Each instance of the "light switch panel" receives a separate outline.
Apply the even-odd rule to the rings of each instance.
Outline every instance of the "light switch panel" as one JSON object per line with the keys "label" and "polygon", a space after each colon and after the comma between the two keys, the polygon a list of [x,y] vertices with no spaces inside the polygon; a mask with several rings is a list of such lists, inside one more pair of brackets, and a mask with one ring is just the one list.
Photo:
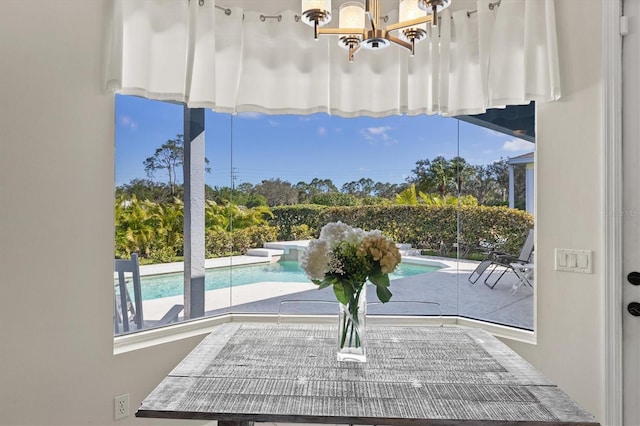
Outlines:
{"label": "light switch panel", "polygon": [[585,250],[565,249],[555,248],[555,270],[562,271],[584,273],[592,273],[592,250]]}

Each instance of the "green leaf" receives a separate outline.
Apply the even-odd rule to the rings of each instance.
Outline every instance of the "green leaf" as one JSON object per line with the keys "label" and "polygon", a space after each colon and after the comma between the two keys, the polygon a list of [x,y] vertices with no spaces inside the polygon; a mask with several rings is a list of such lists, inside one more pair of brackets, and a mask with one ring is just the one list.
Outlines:
{"label": "green leaf", "polygon": [[370,281],[377,286],[381,286],[388,287],[390,286],[390,282],[388,274],[385,274],[379,273],[377,274],[372,274],[369,278]]}
{"label": "green leaf", "polygon": [[325,279],[323,280],[312,280],[314,279],[310,280],[315,284],[319,286],[318,288],[319,290],[327,287],[333,284],[334,283],[330,280]]}
{"label": "green leaf", "polygon": [[388,287],[380,285],[376,285],[376,291],[378,298],[382,303],[386,303],[387,302],[391,299],[392,295],[392,294],[388,288]]}
{"label": "green leaf", "polygon": [[[348,283],[343,284],[344,292],[348,302],[349,301],[354,297],[355,290],[354,287],[354,283],[350,282],[346,282]],[[347,302],[342,302],[345,303]]]}
{"label": "green leaf", "polygon": [[346,304],[348,303],[350,298],[349,297],[346,293],[345,290],[345,286],[341,283],[338,282],[333,284],[333,287],[334,293],[337,299],[340,303]]}
{"label": "green leaf", "polygon": [[369,279],[376,287],[376,292],[379,300],[383,303],[385,303],[389,301],[392,295],[392,294],[388,288],[390,286],[390,282],[388,274],[377,273],[370,275]]}

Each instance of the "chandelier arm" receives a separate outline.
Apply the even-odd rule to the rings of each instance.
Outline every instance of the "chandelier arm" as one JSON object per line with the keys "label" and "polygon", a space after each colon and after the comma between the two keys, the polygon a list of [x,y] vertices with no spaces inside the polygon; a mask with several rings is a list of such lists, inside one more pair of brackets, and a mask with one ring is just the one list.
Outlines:
{"label": "chandelier arm", "polygon": [[330,35],[363,35],[364,31],[362,28],[318,28],[318,34],[323,35],[321,34]]}
{"label": "chandelier arm", "polygon": [[403,29],[425,23],[429,23],[433,22],[433,15],[426,15],[428,16],[421,17],[406,21],[399,22],[394,24],[390,24],[386,26],[386,31],[391,31]]}
{"label": "chandelier arm", "polygon": [[386,37],[385,38],[390,41],[400,46],[405,48],[410,51],[413,52],[413,45],[402,40],[387,33]]}
{"label": "chandelier arm", "polygon": [[354,58],[355,54],[360,48],[361,47],[359,43],[358,45],[349,47],[349,55],[348,53],[349,58],[349,62],[354,62]]}
{"label": "chandelier arm", "polygon": [[366,0],[365,7],[366,12],[365,13],[369,20],[371,27],[372,31],[374,32],[379,29],[380,21],[380,13],[379,0]]}
{"label": "chandelier arm", "polygon": [[366,11],[365,16],[367,17],[371,27],[372,31],[376,31],[378,28],[377,20],[375,16],[374,17],[371,11]]}

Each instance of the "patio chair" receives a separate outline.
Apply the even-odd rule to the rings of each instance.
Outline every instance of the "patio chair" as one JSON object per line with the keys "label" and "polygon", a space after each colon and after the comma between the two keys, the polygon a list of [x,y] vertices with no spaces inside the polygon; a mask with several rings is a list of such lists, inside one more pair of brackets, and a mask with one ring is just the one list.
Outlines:
{"label": "patio chair", "polygon": [[[504,275],[507,271],[511,270],[515,272],[514,265],[522,264],[523,265],[532,263],[531,259],[534,249],[534,232],[531,228],[518,256],[496,251],[491,251],[486,257],[475,269],[471,274],[468,279],[471,284],[475,284],[483,275],[488,269],[489,271],[483,282],[492,290],[498,282]],[[492,283],[489,281],[491,277],[497,270],[500,274]]]}
{"label": "patio chair", "polygon": [[[132,253],[130,260],[122,259],[115,259],[114,268],[118,275],[117,294],[114,290],[114,326],[115,334],[152,327],[156,327],[169,324],[178,320],[178,316],[183,309],[184,305],[177,304],[170,308],[164,316],[159,321],[149,322],[145,323],[142,306],[142,293],[140,277],[138,256],[137,253]],[[133,285],[133,300],[132,302],[125,277],[125,273],[131,273]]]}

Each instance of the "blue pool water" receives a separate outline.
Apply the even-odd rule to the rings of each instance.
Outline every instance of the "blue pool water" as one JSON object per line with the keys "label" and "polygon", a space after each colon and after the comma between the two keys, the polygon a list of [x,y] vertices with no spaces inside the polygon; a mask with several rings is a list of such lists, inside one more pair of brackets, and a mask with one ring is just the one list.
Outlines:
{"label": "blue pool water", "polygon": [[[281,262],[266,264],[228,267],[207,269],[205,275],[205,291],[226,288],[231,285],[236,286],[264,282],[300,282],[309,283],[310,281],[298,262],[294,261],[279,261]],[[183,295],[183,273],[176,273],[141,277],[142,295],[143,300],[148,300],[171,296]],[[390,276],[391,280],[400,278],[434,271],[441,268],[433,266],[401,263]],[[128,289],[132,295],[132,288]]]}

